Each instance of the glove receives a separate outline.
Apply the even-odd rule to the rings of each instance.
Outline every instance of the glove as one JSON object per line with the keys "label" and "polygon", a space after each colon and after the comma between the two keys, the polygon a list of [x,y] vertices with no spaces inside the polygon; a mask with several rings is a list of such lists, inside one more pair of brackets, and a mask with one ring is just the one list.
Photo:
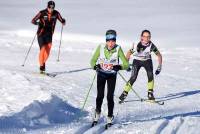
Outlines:
{"label": "glove", "polygon": [[41,24],[40,23],[36,21],[32,21],[32,24],[37,25]]}
{"label": "glove", "polygon": [[120,65],[114,65],[113,68],[113,70],[117,72],[117,71],[122,70],[122,66]]}
{"label": "glove", "polygon": [[130,72],[131,71],[131,67],[130,67],[125,71]]}
{"label": "glove", "polygon": [[62,21],[63,26],[64,25],[65,25],[66,22],[64,18]]}
{"label": "glove", "polygon": [[95,65],[93,69],[97,71],[99,71],[100,67],[101,69],[100,64],[96,64],[98,65]]}
{"label": "glove", "polygon": [[158,65],[156,72],[155,70],[155,75],[158,75],[161,71],[162,65]]}

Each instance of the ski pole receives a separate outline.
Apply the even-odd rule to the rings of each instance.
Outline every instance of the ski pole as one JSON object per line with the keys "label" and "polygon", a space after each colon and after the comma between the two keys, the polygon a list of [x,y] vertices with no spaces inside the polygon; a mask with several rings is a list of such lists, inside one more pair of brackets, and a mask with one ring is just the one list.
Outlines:
{"label": "ski pole", "polygon": [[22,65],[24,68],[25,64],[25,63],[27,59],[33,45],[37,34],[37,31],[32,41],[28,51],[25,57],[24,61]]}
{"label": "ski pole", "polygon": [[89,95],[95,80],[97,74],[96,72],[93,78],[92,82],[88,91],[86,97],[84,101],[84,103],[81,109],[83,111],[84,108],[88,99]]}
{"label": "ski pole", "polygon": [[61,61],[60,60],[60,50],[62,42],[62,36],[63,30],[63,26],[62,24],[61,31],[60,40],[59,49],[57,62]]}
{"label": "ski pole", "polygon": [[[140,97],[140,96],[132,87],[131,85],[132,92],[133,91],[138,98],[142,101],[144,101],[144,99]],[[124,81],[126,83],[128,83],[121,73],[119,71],[118,73]]]}

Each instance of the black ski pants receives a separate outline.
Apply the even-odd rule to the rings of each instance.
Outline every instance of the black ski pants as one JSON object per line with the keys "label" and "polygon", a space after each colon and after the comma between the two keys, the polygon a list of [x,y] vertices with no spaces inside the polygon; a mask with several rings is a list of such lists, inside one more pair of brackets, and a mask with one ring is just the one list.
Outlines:
{"label": "black ski pants", "polygon": [[[133,84],[136,80],[138,75],[138,73],[141,67],[144,67],[145,71],[146,69],[148,79],[148,83],[150,83],[154,80],[153,67],[152,60],[150,59],[143,61],[134,59],[132,64],[133,66],[132,65],[132,70],[131,79],[130,77],[129,81],[132,86]],[[152,90],[154,89],[149,89]]]}
{"label": "black ski pants", "polygon": [[113,116],[114,102],[114,93],[115,89],[116,81],[117,74],[104,74],[100,72],[98,72],[97,77],[97,91],[96,106],[96,110],[97,112],[101,112],[101,107],[103,102],[104,96],[105,86],[107,81],[107,96],[108,112],[108,116],[111,117]]}

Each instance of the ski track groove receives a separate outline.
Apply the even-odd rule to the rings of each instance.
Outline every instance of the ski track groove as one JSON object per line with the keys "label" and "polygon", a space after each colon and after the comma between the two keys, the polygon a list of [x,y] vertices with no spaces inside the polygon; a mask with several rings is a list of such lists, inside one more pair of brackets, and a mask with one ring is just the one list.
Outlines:
{"label": "ski track groove", "polygon": [[157,129],[155,134],[159,134],[163,131],[161,130],[164,130],[165,126],[166,128],[169,123],[169,120],[164,120],[166,121],[163,121]]}
{"label": "ski track groove", "polygon": [[83,134],[92,134],[90,133],[95,134],[100,134],[104,132],[105,130],[105,123],[103,122],[101,123],[100,123],[97,125],[93,127],[88,129],[87,131],[83,132]]}
{"label": "ski track groove", "polygon": [[[79,128],[75,133],[76,134],[81,134],[79,133],[85,134],[89,134],[94,133],[94,134],[99,134],[103,132],[103,129],[101,128],[103,128],[105,123],[104,122],[104,117],[101,117],[100,121],[99,119],[99,122],[96,126],[92,127],[91,128],[92,120],[91,123],[86,124],[88,125],[84,125],[84,126]],[[93,132],[95,131],[95,133]]]}
{"label": "ski track groove", "polygon": [[83,126],[84,127],[81,127],[74,133],[77,134],[83,133],[87,131],[91,128],[91,124],[89,122],[88,124]]}
{"label": "ski track groove", "polygon": [[183,124],[184,122],[184,118],[183,120],[181,117],[180,122],[176,128],[172,133],[172,134],[176,134],[180,128]]}

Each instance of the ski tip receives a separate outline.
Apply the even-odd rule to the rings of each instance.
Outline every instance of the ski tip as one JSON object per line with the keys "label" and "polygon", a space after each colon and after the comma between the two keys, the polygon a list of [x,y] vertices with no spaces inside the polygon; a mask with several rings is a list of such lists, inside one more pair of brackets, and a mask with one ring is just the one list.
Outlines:
{"label": "ski tip", "polygon": [[161,104],[159,105],[164,105],[164,101],[159,103]]}
{"label": "ski tip", "polygon": [[91,126],[92,127],[96,126],[98,122],[96,121],[94,121]]}
{"label": "ski tip", "polygon": [[125,101],[121,101],[121,100],[117,103],[121,104],[125,103]]}
{"label": "ski tip", "polygon": [[109,128],[114,124],[111,123],[109,123],[105,125],[105,129],[107,130]]}

